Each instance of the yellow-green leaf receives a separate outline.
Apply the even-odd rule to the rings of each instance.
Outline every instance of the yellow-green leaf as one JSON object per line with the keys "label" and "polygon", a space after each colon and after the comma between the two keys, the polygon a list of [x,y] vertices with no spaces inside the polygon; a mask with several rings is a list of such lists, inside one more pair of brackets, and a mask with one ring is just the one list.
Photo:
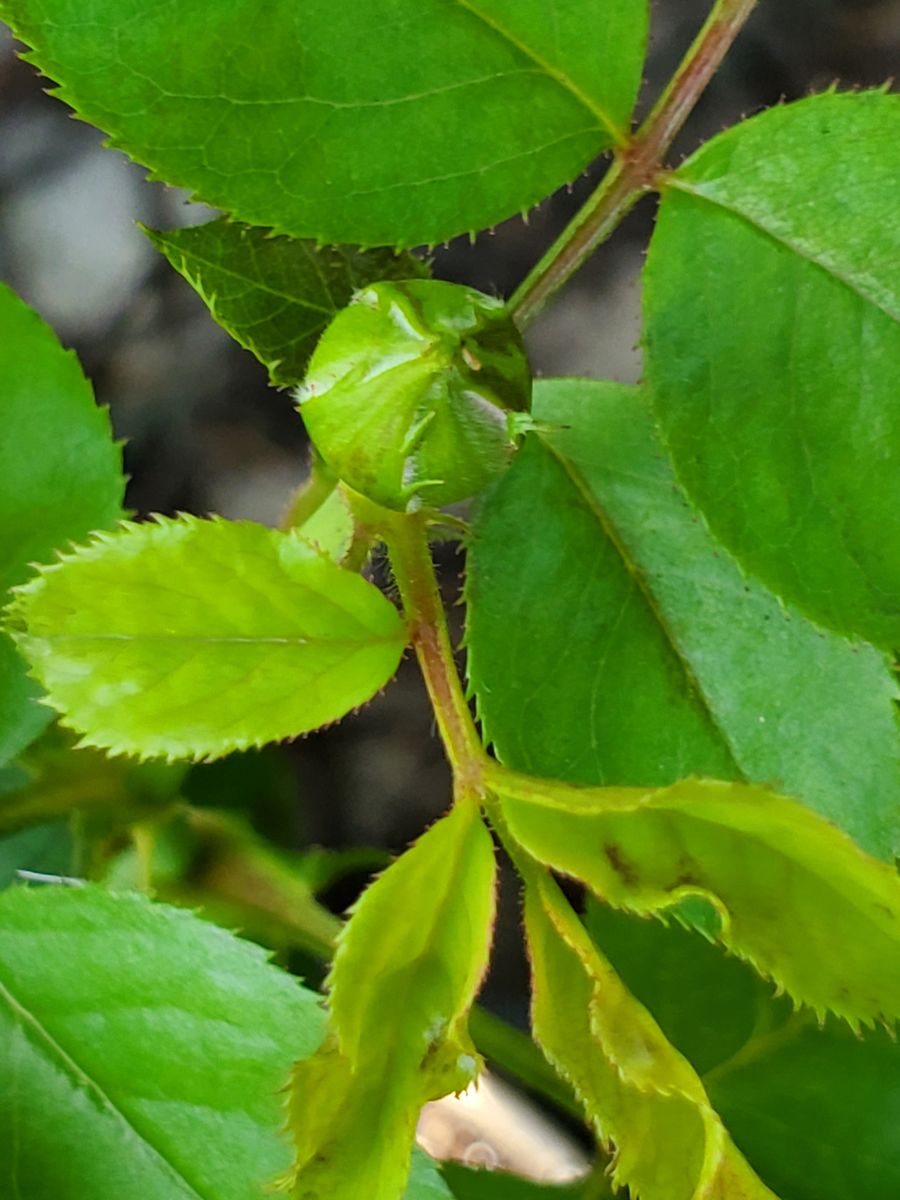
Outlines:
{"label": "yellow-green leaf", "polygon": [[104,534],[50,566],[19,590],[9,618],[17,641],[65,722],[83,734],[82,744],[145,757],[211,757],[305,732],[337,719],[372,696],[392,677],[406,642],[405,626],[395,608],[371,583],[345,570],[295,533],[282,533],[253,524],[183,517],[139,525],[127,524],[116,534]]}
{"label": "yellow-green leaf", "polygon": [[318,1055],[294,1068],[290,1105],[290,1127],[298,1150],[291,1195],[298,1200],[397,1200],[404,1192],[417,1117],[423,1103],[463,1088],[475,1077],[479,1061],[466,1032],[466,1018],[487,964],[494,911],[494,857],[492,841],[473,802],[462,800],[364,893],[342,935],[330,977],[330,1037]]}
{"label": "yellow-green leaf", "polygon": [[628,1187],[634,1200],[773,1200],[773,1196],[740,1155],[711,1106],[701,1082],[691,1065],[666,1039],[651,1015],[630,993],[594,945],[551,879],[536,873],[526,889],[526,925],[533,975],[532,1023],[535,1036],[552,1064],[573,1085],[600,1140],[615,1147],[614,1181]]}
{"label": "yellow-green leaf", "polygon": [[601,899],[618,907],[645,914],[659,914],[686,897],[699,896],[714,904],[720,919],[719,937],[726,947],[820,1015],[829,1009],[854,1024],[896,1019],[900,1012],[900,880],[891,867],[866,855],[849,838],[811,811],[759,786],[690,779],[666,789],[590,789],[531,779],[498,769],[496,783],[511,834],[537,860],[584,881]]}

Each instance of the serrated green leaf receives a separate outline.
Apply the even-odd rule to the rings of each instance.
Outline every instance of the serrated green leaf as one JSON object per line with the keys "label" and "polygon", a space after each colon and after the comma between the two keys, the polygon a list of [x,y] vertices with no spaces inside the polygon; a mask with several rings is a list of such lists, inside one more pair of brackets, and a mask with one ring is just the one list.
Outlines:
{"label": "serrated green leaf", "polygon": [[3,1195],[64,1200],[120,1200],[125,1195],[155,1200],[243,1200],[257,1194],[290,1157],[288,1143],[278,1132],[281,1102],[278,1094],[292,1059],[312,1052],[321,1038],[323,1021],[314,996],[267,963],[263,951],[185,912],[154,904],[135,894],[114,895],[87,887],[14,888],[0,896],[0,1178]]}
{"label": "serrated green leaf", "polygon": [[17,641],[65,722],[83,734],[82,744],[145,757],[211,757],[304,732],[337,719],[369,698],[392,677],[407,639],[404,625],[396,610],[370,583],[340,567],[300,537],[251,524],[183,517],[124,527],[64,557],[18,591],[10,617]]}
{"label": "serrated green leaf", "polygon": [[626,132],[642,73],[647,25],[647,0],[591,0],[549,8],[542,0],[356,0],[337,7],[322,0],[272,0],[264,6],[240,0],[210,6],[205,0],[182,0],[177,10],[136,0],[96,0],[86,22],[81,0],[1,0],[0,14],[34,50],[31,61],[61,85],[58,96],[113,136],[111,141],[170,183],[180,184],[239,220],[322,241],[368,245],[432,244],[497,222],[528,207],[574,176]]}
{"label": "serrated green leaf", "polygon": [[896,1153],[896,1135],[900,1120],[900,1044],[883,1030],[868,1031],[861,1039],[835,1020],[816,1028],[805,1013],[792,1015],[786,999],[776,1000],[754,972],[695,933],[679,926],[644,920],[590,902],[586,925],[631,992],[652,1012],[667,1038],[693,1062],[715,1107],[750,1164],[783,1200],[863,1200],[900,1193],[900,1162]]}
{"label": "serrated green leaf", "polygon": [[554,380],[535,385],[534,418],[555,430],[529,439],[477,517],[467,566],[469,674],[487,732],[502,760],[522,770],[579,783],[661,786],[694,773],[772,782],[844,828],[869,852],[890,862],[900,842],[900,744],[895,705],[897,686],[885,658],[868,646],[855,646],[807,621],[741,572],[691,511],[655,438],[644,398],[636,389],[588,380]]}
{"label": "serrated green leaf", "polygon": [[308,240],[272,236],[268,230],[233,223],[224,218],[203,225],[168,231],[145,230],[154,245],[201,296],[216,321],[240,344],[253,353],[267,368],[274,386],[292,386],[301,382],[318,337],[335,314],[349,302],[354,292],[364,285],[385,279],[404,280],[427,276],[424,263],[410,254],[395,254],[390,251],[364,251],[348,246],[320,247]]}
{"label": "serrated green leaf", "polygon": [[855,1026],[900,1017],[900,879],[892,867],[865,855],[850,839],[811,811],[762,787],[705,780],[688,780],[663,790],[577,788],[552,781],[535,780],[496,768],[492,786],[498,790],[511,835],[537,860],[583,881],[605,902],[640,914],[663,914],[685,896],[699,896],[715,905],[721,925],[718,935],[724,945],[817,1014],[833,1011]]}
{"label": "serrated green leaf", "polygon": [[[51,329],[9,289],[0,284],[0,377],[4,432],[0,447],[0,594],[27,577],[31,562],[48,558],[56,548],[88,534],[91,530],[112,525],[120,517],[124,485],[119,448],[113,440],[107,413],[99,408],[73,354],[62,349]],[[38,735],[51,718],[47,710],[35,702],[41,691],[27,676],[23,661],[6,635],[0,631],[0,763],[8,761]]]}
{"label": "serrated green leaf", "polygon": [[294,1200],[394,1200],[403,1194],[417,1118],[423,1103],[468,1086],[476,1072],[478,1059],[466,1032],[466,1017],[486,969],[493,922],[495,862],[492,842],[474,803],[463,799],[364,893],[342,935],[330,977],[330,1039],[316,1057],[296,1067],[291,1098],[291,1127],[297,1147],[296,1174],[291,1186]]}
{"label": "serrated green leaf", "polygon": [[354,517],[345,492],[342,487],[336,486],[330,494],[298,528],[305,539],[318,546],[320,550],[339,563],[343,563],[352,549],[356,531]]}
{"label": "serrated green leaf", "polygon": [[525,920],[533,977],[532,1022],[535,1037],[557,1069],[573,1084],[601,1141],[615,1145],[613,1179],[638,1200],[772,1200],[773,1194],[754,1174],[734,1145],[710,1104],[702,1083],[687,1060],[668,1042],[648,1011],[631,995],[591,941],[551,879],[537,874],[526,887]]}
{"label": "serrated green leaf", "polygon": [[656,409],[680,476],[717,535],[772,588],[830,627],[893,650],[900,645],[900,410],[895,397],[900,365],[900,228],[895,185],[900,168],[900,96],[877,93],[820,96],[767,112],[712,140],[668,179],[645,274],[647,365]]}

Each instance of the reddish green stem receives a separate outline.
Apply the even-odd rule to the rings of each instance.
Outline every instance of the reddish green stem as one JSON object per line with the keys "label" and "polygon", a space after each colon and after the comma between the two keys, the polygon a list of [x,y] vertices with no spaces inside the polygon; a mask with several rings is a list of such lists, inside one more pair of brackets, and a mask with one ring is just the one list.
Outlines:
{"label": "reddish green stem", "polygon": [[428,517],[421,515],[397,515],[386,522],[383,529],[393,571],[410,629],[410,635],[428,691],[447,756],[453,771],[456,792],[482,797],[483,791],[483,774],[486,757],[463,691],[456,667],[444,610],[438,589],[427,537]]}
{"label": "reddish green stem", "polygon": [[758,0],[718,0],[666,90],[633,138],[619,151],[598,188],[516,291],[509,303],[509,310],[520,327],[526,327],[580,268],[597,247],[605,241],[643,195],[650,191],[663,168],[664,156],[755,7]]}

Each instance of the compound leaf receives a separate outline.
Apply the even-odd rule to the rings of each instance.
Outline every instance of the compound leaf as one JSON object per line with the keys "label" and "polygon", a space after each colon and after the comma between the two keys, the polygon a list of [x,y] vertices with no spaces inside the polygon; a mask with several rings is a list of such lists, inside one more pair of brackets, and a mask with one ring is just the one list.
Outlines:
{"label": "compound leaf", "polygon": [[793,1014],[786,999],[777,1000],[750,967],[727,955],[692,930],[633,917],[591,901],[586,918],[587,927],[632,993],[650,1009],[666,1036],[695,1065],[714,1106],[752,1166],[783,1200],[846,1200],[850,1197],[891,1196],[900,1192],[900,1165],[896,1153],[896,1132],[900,1118],[900,1045],[884,1030],[867,1031],[861,1039],[836,1020],[819,1027],[805,1014]]}
{"label": "compound leaf", "polygon": [[375,245],[434,243],[502,220],[539,200],[575,175],[626,131],[644,66],[647,0],[593,0],[549,6],[542,0],[357,0],[337,6],[325,0],[273,0],[262,6],[254,0],[182,0],[177,7],[138,0],[95,0],[86,21],[82,0],[0,0],[0,14],[34,50],[30,60],[61,85],[58,96],[111,135],[111,141],[170,183],[180,184],[242,221],[321,241]]}
{"label": "compound leaf", "polygon": [[210,757],[302,733],[334,720],[370,698],[394,673],[406,641],[405,627],[395,608],[369,582],[343,569],[300,537],[251,524],[184,517],[140,525],[129,524],[63,557],[19,590],[10,617],[18,643],[63,719],[83,735],[82,744],[139,756]]}
{"label": "compound leaf", "polygon": [[591,941],[553,881],[537,872],[526,888],[525,918],[533,981],[532,1022],[535,1037],[556,1069],[572,1083],[601,1141],[614,1145],[613,1180],[638,1200],[772,1200],[773,1195],[749,1168],[712,1108],[702,1084],[689,1062],[668,1042],[649,1012],[631,995]]}
{"label": "compound leaf", "polygon": [[581,788],[519,776],[498,767],[494,780],[511,834],[535,859],[581,880],[607,903],[641,914],[663,914],[684,897],[699,896],[715,905],[721,923],[718,935],[724,945],[818,1015],[832,1011],[855,1025],[896,1019],[900,1012],[900,881],[893,867],[865,855],[850,839],[811,811],[760,786],[691,779],[662,790]]}
{"label": "compound leaf", "polygon": [[253,353],[268,369],[272,384],[289,387],[302,381],[310,355],[322,330],[360,287],[380,280],[421,278],[428,273],[424,263],[410,254],[395,254],[390,251],[363,251],[347,246],[320,247],[308,240],[272,236],[267,230],[233,223],[224,218],[203,225],[168,231],[145,230],[156,247],[201,296],[216,321],[240,344]]}
{"label": "compound leaf", "polygon": [[157,905],[136,894],[114,895],[88,885],[83,887],[14,888],[0,895],[0,1179],[4,1196],[53,1196],[55,1200],[119,1200],[125,1194],[155,1200],[243,1200],[257,1193],[289,1160],[289,1144],[278,1133],[281,1104],[278,1093],[293,1059],[311,1053],[321,1040],[323,1020],[314,996],[267,962],[261,950],[183,911]]}
{"label": "compound leaf", "polygon": [[829,627],[892,650],[900,646],[900,409],[895,398],[900,364],[900,231],[895,184],[900,168],[900,96],[880,93],[828,94],[769,111],[711,141],[668,179],[645,275],[648,380],[663,432],[684,485],[725,544],[770,587]]}
{"label": "compound leaf", "polygon": [[886,659],[871,647],[854,645],[812,624],[742,572],[710,535],[686,501],[656,440],[644,396],[636,389],[588,380],[550,380],[535,388],[534,414],[550,431],[529,439],[476,518],[467,576],[469,672],[485,727],[502,760],[523,771],[585,784],[664,785],[693,774],[772,782],[845,829],[869,852],[890,862],[900,845],[900,745],[895,705],[897,686]]}
{"label": "compound leaf", "polygon": [[[99,408],[73,354],[64,350],[49,327],[9,289],[0,284],[0,370],[4,432],[0,447],[0,593],[27,578],[32,561],[47,559],[57,547],[86,536],[91,530],[113,524],[120,517],[124,486],[119,448],[114,441],[106,411]],[[40,692],[8,637],[0,632],[0,762],[8,761],[38,735],[50,719],[48,710],[34,701]]]}
{"label": "compound leaf", "polygon": [[403,1192],[418,1115],[423,1103],[466,1087],[476,1075],[477,1057],[464,1025],[487,963],[493,921],[495,862],[492,842],[474,803],[460,800],[452,812],[433,826],[363,894],[341,936],[330,978],[330,1036],[320,1053],[295,1069],[291,1101],[291,1127],[298,1152],[292,1194],[298,1200],[354,1200],[362,1194],[375,1200],[396,1200]]}

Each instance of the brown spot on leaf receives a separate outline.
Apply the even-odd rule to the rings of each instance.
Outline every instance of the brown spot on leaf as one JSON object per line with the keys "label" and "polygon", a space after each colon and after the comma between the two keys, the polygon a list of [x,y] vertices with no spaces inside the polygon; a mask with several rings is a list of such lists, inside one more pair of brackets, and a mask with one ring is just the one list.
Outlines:
{"label": "brown spot on leaf", "polygon": [[636,870],[624,859],[618,846],[612,843],[606,843],[603,848],[604,853],[612,868],[626,885],[630,887],[636,887],[639,881],[639,876]]}

